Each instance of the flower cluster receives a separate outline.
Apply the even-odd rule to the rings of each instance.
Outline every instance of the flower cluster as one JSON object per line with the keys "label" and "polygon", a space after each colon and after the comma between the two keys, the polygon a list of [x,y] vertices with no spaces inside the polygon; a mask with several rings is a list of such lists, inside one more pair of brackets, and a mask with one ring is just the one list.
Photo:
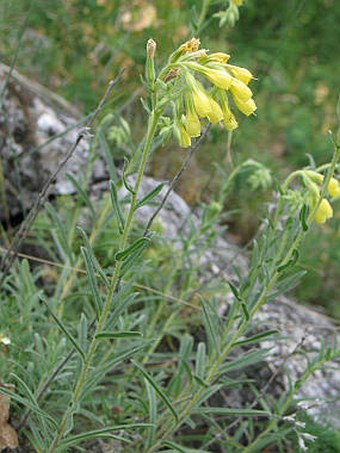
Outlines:
{"label": "flower cluster", "polygon": [[[310,190],[311,197],[310,198],[310,203],[312,206],[318,204],[314,217],[315,222],[319,224],[324,224],[328,220],[333,217],[333,210],[331,205],[327,198],[320,199],[320,191],[324,180],[324,176],[319,173],[315,171],[308,170],[304,172],[308,186]],[[338,180],[332,177],[329,182],[327,188],[330,199],[334,199],[340,197],[340,184]]]}
{"label": "flower cluster", "polygon": [[[186,147],[190,146],[192,137],[198,137],[201,133],[201,119],[205,118],[211,123],[215,124],[223,121],[225,128],[230,131],[238,127],[237,121],[231,109],[230,100],[231,97],[235,105],[247,117],[256,111],[256,105],[252,97],[252,92],[248,86],[249,82],[254,78],[250,71],[244,68],[228,64],[230,55],[220,52],[210,54],[204,49],[199,49],[200,43],[199,39],[193,38],[180,46],[170,57],[167,73],[163,77],[164,82],[175,79],[181,89],[175,101],[175,131],[181,146]],[[208,91],[203,84],[203,80],[212,84]]]}

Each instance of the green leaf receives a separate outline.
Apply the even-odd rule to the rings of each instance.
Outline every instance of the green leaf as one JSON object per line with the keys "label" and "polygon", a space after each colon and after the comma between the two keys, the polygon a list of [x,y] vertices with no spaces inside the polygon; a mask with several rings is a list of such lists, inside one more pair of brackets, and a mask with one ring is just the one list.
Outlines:
{"label": "green leaf", "polygon": [[169,453],[174,451],[182,453],[210,453],[206,450],[198,449],[195,448],[195,449],[184,447],[174,442],[170,441],[162,441],[162,445],[172,448],[172,450],[165,450],[164,453],[168,452]]}
{"label": "green leaf", "polygon": [[112,372],[118,364],[130,358],[142,350],[146,347],[148,343],[146,341],[145,343],[136,345],[123,350],[118,353],[113,357],[111,359],[92,370],[87,379],[86,383],[84,387],[83,394],[86,394],[96,386],[96,384],[102,380],[108,372]]}
{"label": "green leaf", "polygon": [[303,204],[299,214],[299,218],[301,222],[303,231],[307,231],[309,228],[307,221],[308,216],[309,212],[309,207],[305,204]]}
{"label": "green leaf", "polygon": [[54,427],[54,428],[58,428],[58,424],[50,415],[46,413],[35,404],[29,400],[15,393],[0,385],[0,393],[10,398],[28,409],[38,415],[43,417],[51,422]]}
{"label": "green leaf", "polygon": [[236,299],[240,301],[241,299],[240,294],[239,296],[239,292],[235,286],[229,281],[227,281],[227,285],[228,284]]}
{"label": "green leaf", "polygon": [[176,420],[177,422],[178,420],[178,414],[175,408],[172,403],[168,397],[155,381],[144,368],[144,367],[139,364],[133,360],[131,360],[131,361],[136,368],[140,371],[150,384],[155,390],[161,399],[168,408],[173,415]]}
{"label": "green leaf", "polygon": [[84,352],[78,343],[72,335],[67,329],[64,325],[61,320],[58,319],[56,315],[54,315],[54,314],[50,308],[48,303],[45,298],[41,295],[39,296],[41,300],[46,306],[54,320],[60,329],[66,336],[80,355],[83,361],[85,361],[85,354]]}
{"label": "green leaf", "polygon": [[205,343],[201,342],[198,345],[197,349],[195,367],[195,377],[200,379],[203,380],[205,376],[206,360],[206,347]]}
{"label": "green leaf", "polygon": [[61,446],[65,448],[70,446],[90,439],[99,438],[112,438],[124,441],[125,442],[129,442],[129,440],[122,437],[111,434],[112,432],[126,430],[142,428],[150,428],[154,425],[147,423],[136,423],[134,424],[125,424],[113,426],[108,427],[91,431],[68,437],[62,441]]}
{"label": "green leaf", "polygon": [[144,379],[145,384],[147,392],[149,404],[149,418],[150,424],[154,426],[148,430],[148,434],[146,442],[146,449],[151,448],[155,441],[156,432],[157,426],[157,403],[155,390],[152,385],[151,385],[147,379]]}
{"label": "green leaf", "polygon": [[137,202],[136,209],[137,209],[145,205],[159,194],[163,188],[165,184],[163,183],[161,183],[158,185],[145,196],[140,200]]}
{"label": "green leaf", "polygon": [[281,272],[289,267],[291,267],[295,265],[299,257],[299,253],[297,249],[293,250],[291,258],[288,262],[282,265],[277,268],[277,272]]}
{"label": "green leaf", "polygon": [[246,304],[243,302],[241,302],[241,306],[244,316],[247,321],[249,321],[250,317]]}
{"label": "green leaf", "polygon": [[250,337],[243,340],[236,341],[233,346],[247,345],[260,342],[261,341],[268,338],[268,337],[278,333],[280,332],[276,329],[273,329],[268,331],[260,333]]}
{"label": "green leaf", "polygon": [[212,351],[218,354],[220,351],[219,339],[217,334],[218,330],[218,325],[217,327],[215,320],[219,318],[216,316],[212,316],[211,308],[207,300],[203,300],[200,296],[200,301],[203,311],[203,316],[206,332],[208,338],[208,342]]}
{"label": "green leaf", "polygon": [[119,293],[115,293],[111,301],[111,305],[113,306],[113,310],[110,316],[105,325],[105,329],[111,329],[116,323],[119,319],[119,317],[123,311],[127,309],[127,308],[135,299],[139,293],[135,292],[127,295],[124,290],[123,294]]}
{"label": "green leaf", "polygon": [[77,226],[77,230],[80,234],[82,238],[84,245],[85,249],[87,250],[93,266],[94,266],[96,272],[107,289],[109,289],[110,283],[104,271],[100,265],[94,254],[91,246],[87,236],[84,230],[79,226]]}
{"label": "green leaf", "polygon": [[238,369],[258,363],[262,362],[265,358],[267,351],[266,349],[262,349],[258,351],[249,352],[245,354],[238,358],[228,361],[221,365],[220,369],[220,373],[226,373]]}
{"label": "green leaf", "polygon": [[116,186],[113,180],[110,180],[110,188],[111,200],[115,216],[116,216],[118,227],[120,234],[123,232],[125,223],[124,219],[119,203],[118,196],[116,188]]}
{"label": "green leaf", "polygon": [[81,252],[83,256],[84,261],[87,273],[88,281],[90,286],[96,314],[98,320],[101,314],[102,306],[102,299],[99,290],[96,277],[93,263],[90,254],[87,249],[81,246]]}
{"label": "green leaf", "polygon": [[262,410],[250,409],[225,408],[223,407],[211,407],[201,407],[194,409],[193,413],[200,414],[211,414],[225,416],[235,416],[256,417],[272,417],[272,414],[270,412]]}
{"label": "green leaf", "polygon": [[122,177],[123,183],[125,187],[131,194],[135,194],[135,192],[133,188],[131,187],[126,178],[126,173],[129,166],[129,162],[126,156],[124,156],[124,164],[122,173]]}
{"label": "green leaf", "polygon": [[124,260],[130,255],[137,253],[140,249],[144,249],[146,245],[150,242],[150,238],[148,237],[141,237],[135,241],[128,247],[124,250],[116,253],[115,258],[118,261]]}
{"label": "green leaf", "polygon": [[114,332],[104,331],[96,335],[97,340],[98,339],[105,339],[122,338],[131,337],[129,338],[142,337],[143,335],[141,332],[137,331],[118,331]]}

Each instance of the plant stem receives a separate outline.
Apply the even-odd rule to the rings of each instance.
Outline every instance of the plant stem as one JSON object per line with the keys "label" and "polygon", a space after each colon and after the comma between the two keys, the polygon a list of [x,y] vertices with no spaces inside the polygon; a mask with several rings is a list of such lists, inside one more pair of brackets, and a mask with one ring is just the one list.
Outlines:
{"label": "plant stem", "polygon": [[[110,285],[97,326],[84,361],[83,360],[82,368],[73,392],[71,402],[65,412],[60,423],[58,431],[49,449],[49,453],[53,453],[59,445],[62,439],[69,421],[72,416],[76,406],[80,399],[81,393],[86,382],[88,371],[97,348],[98,342],[97,336],[103,329],[111,307],[111,301],[114,293],[116,292],[120,277],[122,262],[118,260],[113,274]],[[142,178],[144,172],[151,146],[159,120],[160,112],[153,111],[149,118],[148,129],[135,184],[127,217],[119,245],[119,250],[123,251],[126,247],[133,220],[137,202],[137,197]]]}

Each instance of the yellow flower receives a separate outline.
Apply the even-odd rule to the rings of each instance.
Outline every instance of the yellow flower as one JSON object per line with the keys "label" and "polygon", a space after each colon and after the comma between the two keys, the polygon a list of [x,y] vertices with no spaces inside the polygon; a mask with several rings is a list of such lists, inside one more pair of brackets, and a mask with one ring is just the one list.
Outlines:
{"label": "yellow flower", "polygon": [[229,131],[236,129],[238,126],[238,124],[235,117],[231,111],[230,109],[226,92],[222,90],[219,90],[219,101],[220,99],[223,115],[223,121],[226,128]]}
{"label": "yellow flower", "polygon": [[[221,65],[216,64],[213,68],[209,66],[200,64],[193,62],[189,62],[185,65],[189,68],[203,75],[210,81],[215,85],[220,88],[226,89],[226,90],[230,88],[232,83],[234,79]],[[217,67],[219,69],[214,69]]]}
{"label": "yellow flower", "polygon": [[338,197],[340,196],[340,185],[339,181],[332,177],[328,185],[328,191],[329,195],[333,198]]}
{"label": "yellow flower", "polygon": [[224,64],[230,59],[230,55],[222,52],[215,52],[217,53],[213,53],[208,56],[208,61],[213,61]]}
{"label": "yellow flower", "polygon": [[208,95],[206,94],[204,90],[199,89],[195,89],[192,94],[193,101],[197,114],[202,117],[207,117],[207,116],[210,112],[211,108],[210,99]]}
{"label": "yellow flower", "polygon": [[232,3],[237,6],[237,7],[242,6],[244,0],[232,0]]}
{"label": "yellow flower", "polygon": [[190,146],[191,144],[191,139],[188,133],[185,129],[183,125],[180,123],[178,123],[178,132],[179,142],[180,146],[186,148]]}
{"label": "yellow flower", "polygon": [[257,108],[255,103],[253,99],[251,98],[246,101],[245,102],[239,99],[235,96],[234,95],[233,99],[236,105],[241,112],[247,116],[248,116],[255,112]]}
{"label": "yellow flower", "polygon": [[185,128],[190,137],[196,137],[200,136],[201,132],[201,127],[199,119],[195,111],[193,110],[188,110],[185,117],[184,122]]}
{"label": "yellow flower", "polygon": [[241,102],[245,102],[249,100],[252,96],[252,92],[248,86],[244,83],[236,78],[232,78],[232,83],[230,87],[230,90],[233,96],[234,96],[240,100]]}
{"label": "yellow flower", "polygon": [[210,97],[209,96],[210,106],[210,111],[207,115],[207,117],[211,123],[215,124],[216,123],[217,123],[223,119],[223,113],[218,103]]}
{"label": "yellow flower", "polygon": [[196,38],[192,38],[191,40],[187,41],[180,46],[178,50],[181,53],[196,52],[199,48],[200,44],[200,40]]}
{"label": "yellow flower", "polygon": [[322,224],[326,223],[327,220],[333,217],[333,210],[330,204],[327,199],[323,198],[320,203],[314,216],[314,219],[317,224]]}
{"label": "yellow flower", "polygon": [[227,65],[228,71],[229,69],[233,76],[242,82],[247,85],[254,78],[251,72],[245,68],[240,67],[232,65]]}

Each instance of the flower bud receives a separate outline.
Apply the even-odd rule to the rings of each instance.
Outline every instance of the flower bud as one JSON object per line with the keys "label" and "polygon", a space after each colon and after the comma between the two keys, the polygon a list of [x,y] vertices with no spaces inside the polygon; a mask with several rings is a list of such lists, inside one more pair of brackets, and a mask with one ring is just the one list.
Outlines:
{"label": "flower bud", "polygon": [[147,54],[146,67],[145,72],[146,78],[150,85],[153,87],[155,80],[156,76],[155,73],[154,58],[156,47],[156,43],[153,39],[149,39],[147,42],[146,50]]}

